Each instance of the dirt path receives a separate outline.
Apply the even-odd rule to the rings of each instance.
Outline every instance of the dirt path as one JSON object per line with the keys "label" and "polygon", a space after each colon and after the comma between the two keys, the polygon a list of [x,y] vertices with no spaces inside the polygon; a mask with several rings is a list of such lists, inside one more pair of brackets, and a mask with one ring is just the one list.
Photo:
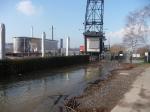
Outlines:
{"label": "dirt path", "polygon": [[67,109],[72,111],[69,112],[73,112],[73,110],[75,110],[74,112],[109,112],[116,106],[118,102],[123,96],[126,92],[130,90],[132,84],[135,80],[137,76],[141,74],[149,65],[141,65],[137,66],[129,64],[123,64],[116,70],[112,71],[111,75],[105,80],[98,80],[92,83],[89,83],[88,87],[86,88],[84,92],[81,96],[75,97],[67,101],[66,106],[71,109]]}

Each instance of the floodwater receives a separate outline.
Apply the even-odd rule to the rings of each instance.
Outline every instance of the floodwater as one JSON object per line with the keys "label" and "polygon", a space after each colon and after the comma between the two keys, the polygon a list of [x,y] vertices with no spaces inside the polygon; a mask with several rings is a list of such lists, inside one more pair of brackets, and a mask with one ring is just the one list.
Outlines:
{"label": "floodwater", "polygon": [[81,94],[84,89],[87,85],[87,83],[91,82],[100,77],[104,78],[107,73],[108,75],[108,71],[115,69],[118,65],[115,61],[110,63],[105,63],[101,65],[99,63],[95,63],[93,64],[70,67],[63,68],[54,70],[52,71],[48,71],[36,72],[24,75],[20,74],[16,77],[12,77],[9,79],[4,81],[0,81],[0,112],[54,112],[59,110],[61,105],[62,105],[64,100],[70,97]]}

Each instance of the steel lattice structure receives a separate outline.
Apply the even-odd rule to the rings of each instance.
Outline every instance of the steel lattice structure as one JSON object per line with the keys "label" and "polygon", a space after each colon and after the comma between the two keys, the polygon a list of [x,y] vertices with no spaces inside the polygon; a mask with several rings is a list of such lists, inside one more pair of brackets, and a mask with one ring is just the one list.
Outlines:
{"label": "steel lattice structure", "polygon": [[84,28],[85,26],[84,30],[85,30],[83,34],[84,34],[85,42],[85,53],[93,55],[93,54],[95,55],[99,55],[101,56],[104,50],[104,43],[105,37],[103,31],[103,26],[104,10],[104,0],[87,0],[86,12],[85,17]]}
{"label": "steel lattice structure", "polygon": [[87,32],[96,32],[102,35],[103,35],[103,24],[104,8],[104,0],[87,0],[86,12],[85,17],[85,23],[84,21],[85,28],[85,33],[84,31],[85,35]]}

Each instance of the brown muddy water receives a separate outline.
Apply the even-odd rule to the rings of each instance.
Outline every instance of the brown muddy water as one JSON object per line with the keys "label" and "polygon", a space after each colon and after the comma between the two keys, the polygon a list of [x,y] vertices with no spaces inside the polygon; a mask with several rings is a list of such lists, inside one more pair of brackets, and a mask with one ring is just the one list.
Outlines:
{"label": "brown muddy water", "polygon": [[40,72],[36,72],[24,75],[20,74],[16,77],[11,77],[7,79],[0,81],[0,112],[57,112],[60,110],[64,100],[70,97],[81,94],[86,87],[88,83],[95,80],[99,78],[106,78],[108,73],[112,70],[118,67],[119,64],[116,62],[106,62],[104,63],[95,63],[87,65],[83,65],[79,66],[69,67],[58,69],[51,71],[48,70]]}

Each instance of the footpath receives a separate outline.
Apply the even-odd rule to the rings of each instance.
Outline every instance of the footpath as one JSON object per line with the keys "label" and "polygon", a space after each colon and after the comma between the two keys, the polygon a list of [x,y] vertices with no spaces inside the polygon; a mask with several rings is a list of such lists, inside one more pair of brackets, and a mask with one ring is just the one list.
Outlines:
{"label": "footpath", "polygon": [[150,67],[146,69],[145,68],[145,72],[141,73],[137,78],[132,85],[132,87],[129,92],[127,92],[124,96],[112,110],[111,112],[150,112]]}

